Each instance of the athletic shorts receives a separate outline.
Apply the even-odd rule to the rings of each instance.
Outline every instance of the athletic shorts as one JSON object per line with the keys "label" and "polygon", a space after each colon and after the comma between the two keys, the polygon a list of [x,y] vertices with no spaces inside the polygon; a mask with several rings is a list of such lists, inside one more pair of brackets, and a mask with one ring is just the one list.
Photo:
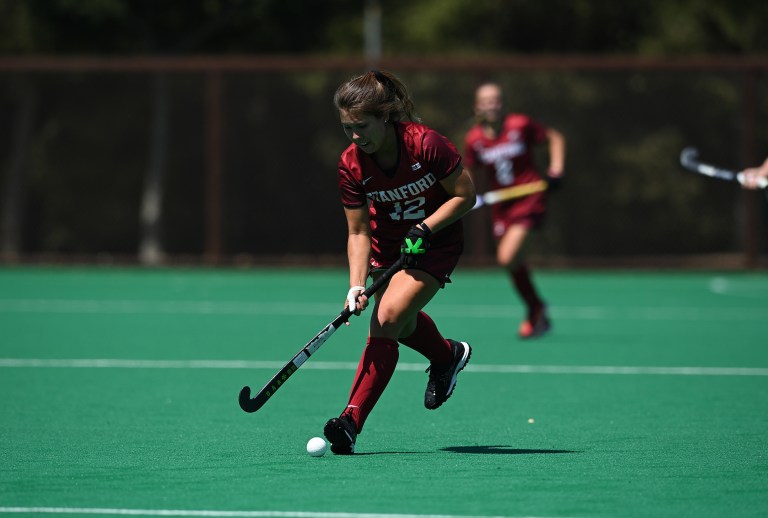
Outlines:
{"label": "athletic shorts", "polygon": [[493,233],[496,239],[500,239],[506,232],[510,226],[517,224],[523,225],[529,228],[539,228],[543,223],[546,212],[546,196],[544,192],[539,192],[520,199],[492,206],[492,213]]}
{"label": "athletic shorts", "polygon": [[[435,250],[429,249],[423,256],[419,257],[417,263],[412,269],[422,270],[438,280],[442,288],[450,281],[450,275],[458,264],[461,253],[457,253],[453,250]],[[385,262],[378,260],[372,256],[371,261],[371,272],[386,269],[394,263],[394,261]]]}

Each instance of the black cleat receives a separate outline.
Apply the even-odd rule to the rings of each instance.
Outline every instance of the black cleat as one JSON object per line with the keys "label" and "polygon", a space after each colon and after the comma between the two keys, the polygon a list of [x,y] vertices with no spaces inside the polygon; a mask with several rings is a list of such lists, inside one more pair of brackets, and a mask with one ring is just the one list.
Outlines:
{"label": "black cleat", "polygon": [[330,448],[333,453],[339,455],[350,455],[354,453],[357,431],[356,426],[347,416],[343,415],[338,418],[333,418],[328,421],[324,428],[324,435],[331,444]]}
{"label": "black cleat", "polygon": [[471,355],[471,348],[469,344],[465,342],[459,342],[449,339],[448,340],[451,346],[453,358],[451,362],[442,364],[431,363],[427,370],[429,373],[429,379],[425,393],[424,404],[427,409],[435,409],[441,406],[451,395],[456,385],[458,373],[463,369],[468,362]]}

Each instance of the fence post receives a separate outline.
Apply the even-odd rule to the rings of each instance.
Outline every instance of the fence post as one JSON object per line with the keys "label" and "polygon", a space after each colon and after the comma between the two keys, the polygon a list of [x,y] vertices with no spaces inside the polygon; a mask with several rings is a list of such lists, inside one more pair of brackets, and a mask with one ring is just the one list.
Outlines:
{"label": "fence post", "polygon": [[206,192],[206,222],[205,253],[206,263],[214,265],[220,263],[222,251],[222,238],[221,233],[222,219],[221,210],[222,160],[221,73],[218,71],[210,71],[207,75],[207,114],[206,137],[207,159]]}
{"label": "fence post", "polygon": [[[748,68],[744,73],[743,134],[742,159],[744,166],[751,166],[757,163],[756,153],[757,113],[757,70]],[[755,192],[744,190],[741,197],[743,201],[744,213],[744,266],[752,269],[757,268],[759,260],[759,220],[757,200],[758,196]]]}

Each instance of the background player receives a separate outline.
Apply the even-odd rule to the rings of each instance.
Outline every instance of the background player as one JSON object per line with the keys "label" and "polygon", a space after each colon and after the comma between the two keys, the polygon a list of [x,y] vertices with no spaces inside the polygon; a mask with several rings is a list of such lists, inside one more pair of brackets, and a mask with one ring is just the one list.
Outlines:
{"label": "background player", "polygon": [[[497,83],[485,83],[476,88],[474,111],[477,123],[466,133],[464,156],[466,166],[478,175],[485,173],[491,190],[537,181],[541,178],[534,163],[534,146],[548,142],[549,164],[547,176],[550,183],[549,190],[553,190],[563,175],[565,155],[565,137],[555,129],[546,127],[526,115],[515,113],[504,114],[502,89]],[[497,241],[497,262],[508,272],[517,291],[527,307],[527,314],[519,328],[519,337],[532,338],[546,333],[551,326],[546,307],[533,282],[529,267],[524,260],[523,248],[530,231],[541,224],[546,211],[546,193],[537,193],[526,197],[498,204],[492,207],[493,234]]]}
{"label": "background player", "polygon": [[348,404],[339,417],[326,422],[324,432],[335,454],[354,454],[356,439],[370,413],[392,376],[399,357],[398,342],[414,349],[430,360],[429,375],[424,402],[427,409],[438,408],[452,394],[458,372],[468,363],[471,352],[469,344],[444,338],[430,317],[421,310],[449,279],[463,249],[463,232],[461,218],[475,204],[475,190],[469,174],[462,166],[460,154],[450,141],[430,128],[416,122],[413,103],[404,85],[391,73],[375,71],[366,73],[343,84],[336,91],[334,101],[345,133],[352,143],[341,155],[338,170],[338,181],[348,226],[348,253],[350,285],[346,304],[358,314],[368,305],[367,297],[360,297],[369,273],[375,277],[402,256],[404,266],[377,295],[371,316],[368,337],[351,389]]}

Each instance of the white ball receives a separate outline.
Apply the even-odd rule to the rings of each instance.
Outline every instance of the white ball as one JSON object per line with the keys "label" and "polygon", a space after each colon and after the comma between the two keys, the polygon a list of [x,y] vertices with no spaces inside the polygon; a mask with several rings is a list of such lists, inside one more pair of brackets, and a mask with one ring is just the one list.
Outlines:
{"label": "white ball", "polygon": [[316,457],[320,457],[324,455],[328,449],[328,445],[325,440],[319,437],[313,437],[308,441],[307,446],[307,451],[310,456]]}

